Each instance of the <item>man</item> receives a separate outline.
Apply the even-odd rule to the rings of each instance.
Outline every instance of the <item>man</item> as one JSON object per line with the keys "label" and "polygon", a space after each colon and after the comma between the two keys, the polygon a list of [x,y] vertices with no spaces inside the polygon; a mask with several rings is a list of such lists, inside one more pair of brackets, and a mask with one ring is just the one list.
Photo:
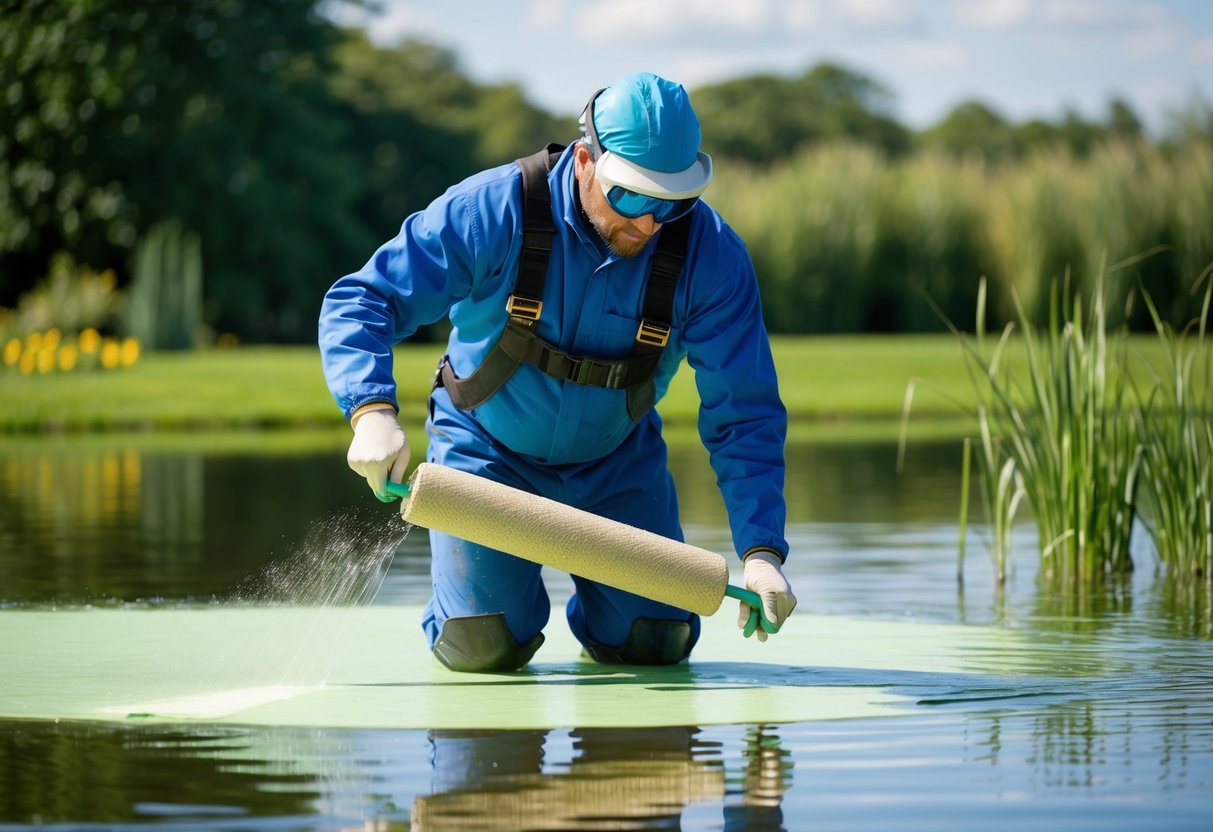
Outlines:
{"label": "man", "polygon": [[[405,474],[411,450],[398,423],[391,346],[446,315],[453,327],[430,401],[429,459],[678,540],[683,539],[659,416],[653,408],[685,356],[694,371],[701,400],[699,427],[727,507],[735,548],[744,561],[744,584],[761,596],[767,617],[778,625],[797,603],[780,567],[786,557],[783,446],[786,428],[752,263],[736,235],[700,197],[712,177],[711,158],[700,151],[700,125],[683,87],[649,73],[636,73],[595,94],[581,117],[585,136],[557,155],[558,148],[472,176],[405,221],[398,236],[380,248],[361,271],[338,280],[324,298],[319,338],[328,385],[355,430],[347,461],[378,493]],[[551,608],[537,564],[431,531],[433,593],[422,624],[436,658],[461,672],[513,670],[527,663],[541,644]],[[570,628],[592,658],[604,662],[667,664],[686,659],[700,634],[697,615],[574,576],[575,591],[565,610]],[[743,601],[739,625],[751,611]]]}

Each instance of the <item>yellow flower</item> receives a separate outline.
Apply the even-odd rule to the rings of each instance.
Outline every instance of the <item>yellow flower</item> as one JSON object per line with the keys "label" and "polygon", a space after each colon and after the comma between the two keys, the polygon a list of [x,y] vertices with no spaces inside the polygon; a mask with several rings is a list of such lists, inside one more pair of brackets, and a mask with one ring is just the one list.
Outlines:
{"label": "yellow flower", "polygon": [[58,346],[61,339],[61,334],[59,328],[50,328],[43,336],[42,343],[43,349],[53,350]]}
{"label": "yellow flower", "polygon": [[104,369],[113,369],[119,365],[121,358],[121,349],[118,343],[114,339],[107,338],[103,340],[100,353],[100,358],[101,364]]}
{"label": "yellow flower", "polygon": [[53,349],[42,349],[37,354],[37,368],[40,373],[47,373],[51,371],[55,368],[56,360],[56,351]]}
{"label": "yellow flower", "polygon": [[76,347],[71,344],[65,344],[59,348],[58,357],[59,369],[66,372],[73,370],[76,366],[78,358],[78,352]]}
{"label": "yellow flower", "polygon": [[22,350],[22,343],[20,339],[12,338],[6,344],[3,353],[3,361],[4,365],[10,367],[15,365],[20,361]]}
{"label": "yellow flower", "polygon": [[85,354],[91,354],[95,353],[100,345],[101,337],[99,333],[95,328],[89,327],[84,330],[79,334],[78,339],[80,351]]}
{"label": "yellow flower", "polygon": [[36,351],[26,350],[21,356],[19,364],[19,371],[25,375],[29,375],[34,371],[37,357]]}
{"label": "yellow flower", "polygon": [[140,345],[137,339],[133,337],[128,337],[122,342],[120,359],[123,366],[131,366],[138,360],[140,353]]}
{"label": "yellow flower", "polygon": [[26,339],[26,350],[35,352],[41,348],[43,337],[41,333],[33,332],[28,335]]}

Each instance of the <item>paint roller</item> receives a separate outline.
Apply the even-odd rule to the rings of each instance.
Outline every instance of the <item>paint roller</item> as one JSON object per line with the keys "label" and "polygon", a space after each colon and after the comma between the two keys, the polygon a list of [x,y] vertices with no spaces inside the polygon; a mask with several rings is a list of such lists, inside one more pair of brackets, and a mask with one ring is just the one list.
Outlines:
{"label": "paint roller", "polygon": [[387,493],[405,499],[400,513],[407,522],[444,533],[641,596],[702,615],[714,615],[726,596],[748,603],[752,611],[743,631],[749,637],[759,625],[770,634],[779,628],[765,617],[759,594],[729,584],[726,558],[718,554],[462,471],[432,463],[420,463],[406,484],[387,482]]}

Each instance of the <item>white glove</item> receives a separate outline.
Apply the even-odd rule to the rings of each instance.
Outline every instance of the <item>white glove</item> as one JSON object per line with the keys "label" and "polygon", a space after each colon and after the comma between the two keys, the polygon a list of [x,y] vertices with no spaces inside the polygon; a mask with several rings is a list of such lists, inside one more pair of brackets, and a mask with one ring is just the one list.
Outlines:
{"label": "white glove", "polygon": [[[757,594],[762,598],[764,616],[776,626],[780,626],[792,612],[797,602],[789,583],[782,572],[780,558],[776,553],[766,550],[756,550],[747,555],[744,561],[744,588]],[[744,629],[751,613],[751,604],[741,601],[737,626]],[[759,641],[766,641],[768,634],[760,626],[754,631]]]}
{"label": "white glove", "polygon": [[378,495],[385,494],[386,482],[389,477],[396,482],[401,482],[410,458],[410,451],[406,436],[398,423],[394,409],[387,405],[380,409],[372,409],[356,414],[353,420],[354,435],[347,454],[348,467],[366,478],[372,490]]}

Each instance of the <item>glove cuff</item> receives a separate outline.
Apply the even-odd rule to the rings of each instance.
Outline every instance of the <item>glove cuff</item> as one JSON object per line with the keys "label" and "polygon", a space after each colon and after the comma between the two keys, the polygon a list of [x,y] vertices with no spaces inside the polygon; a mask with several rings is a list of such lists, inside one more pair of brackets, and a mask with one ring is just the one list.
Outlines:
{"label": "glove cuff", "polygon": [[352,428],[356,428],[358,420],[364,415],[369,412],[381,410],[391,410],[394,416],[397,412],[396,409],[390,402],[384,401],[374,401],[362,405],[355,409],[351,415],[350,420],[350,424]]}
{"label": "glove cuff", "polygon": [[756,546],[749,549],[743,554],[742,558],[743,564],[751,555],[766,554],[771,558],[765,557],[759,559],[768,560],[772,558],[776,564],[782,566],[786,559],[779,551],[773,548],[765,546]]}

